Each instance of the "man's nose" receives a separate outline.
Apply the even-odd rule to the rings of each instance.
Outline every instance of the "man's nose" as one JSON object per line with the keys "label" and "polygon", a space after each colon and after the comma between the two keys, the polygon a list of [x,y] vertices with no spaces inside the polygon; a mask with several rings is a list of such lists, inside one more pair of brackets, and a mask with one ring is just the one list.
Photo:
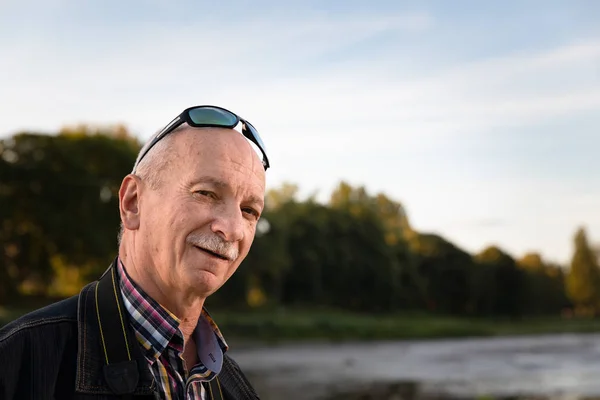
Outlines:
{"label": "man's nose", "polygon": [[213,221],[211,225],[211,230],[223,238],[226,242],[234,242],[241,241],[244,237],[244,220],[242,212],[239,207],[230,206],[226,208],[221,209],[219,213]]}

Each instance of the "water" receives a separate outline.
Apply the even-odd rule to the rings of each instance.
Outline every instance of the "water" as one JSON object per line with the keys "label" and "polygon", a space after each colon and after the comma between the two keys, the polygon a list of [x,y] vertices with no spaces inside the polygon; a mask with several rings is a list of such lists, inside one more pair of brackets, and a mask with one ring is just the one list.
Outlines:
{"label": "water", "polygon": [[233,348],[231,354],[247,374],[264,400],[283,399],[287,400],[338,399],[442,399],[447,398],[471,399],[483,397],[508,398],[536,398],[571,400],[600,397],[600,335],[564,334],[560,335],[429,341],[407,341],[333,344],[325,343]]}

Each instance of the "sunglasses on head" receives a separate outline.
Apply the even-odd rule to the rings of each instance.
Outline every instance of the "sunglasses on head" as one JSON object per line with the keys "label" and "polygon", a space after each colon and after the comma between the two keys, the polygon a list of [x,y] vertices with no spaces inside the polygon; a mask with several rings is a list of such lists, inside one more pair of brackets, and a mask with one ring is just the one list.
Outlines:
{"label": "sunglasses on head", "polygon": [[192,107],[185,110],[159,132],[143,147],[138,156],[133,168],[132,173],[134,173],[140,162],[153,146],[170,133],[180,126],[185,123],[192,127],[217,127],[234,129],[241,121],[242,125],[242,134],[249,140],[256,145],[262,154],[262,162],[265,169],[269,168],[269,162],[266,153],[265,146],[257,131],[249,122],[230,111],[220,107],[214,106],[205,105]]}

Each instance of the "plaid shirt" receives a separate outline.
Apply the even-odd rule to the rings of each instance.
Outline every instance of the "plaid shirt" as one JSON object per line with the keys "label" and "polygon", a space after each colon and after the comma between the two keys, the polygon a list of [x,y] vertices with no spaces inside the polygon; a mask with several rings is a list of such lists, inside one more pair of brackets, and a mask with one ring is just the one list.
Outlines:
{"label": "plaid shirt", "polygon": [[131,325],[142,348],[158,387],[161,399],[168,400],[203,400],[207,398],[206,391],[202,383],[212,380],[220,371],[223,363],[223,353],[229,349],[218,328],[207,312],[203,309],[199,321],[193,334],[197,347],[199,361],[188,373],[184,367],[183,355],[184,345],[183,336],[179,328],[180,320],[148,295],[129,277],[120,259],[117,268],[119,279],[119,283],[125,307],[131,317]]}

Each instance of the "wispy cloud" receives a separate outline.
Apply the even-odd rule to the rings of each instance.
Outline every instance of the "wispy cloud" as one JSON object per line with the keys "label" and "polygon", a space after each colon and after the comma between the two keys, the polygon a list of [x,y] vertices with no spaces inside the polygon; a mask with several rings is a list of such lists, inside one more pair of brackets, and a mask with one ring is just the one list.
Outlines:
{"label": "wispy cloud", "polygon": [[[132,20],[128,11],[138,3],[107,2],[101,10],[70,0],[56,0],[38,6],[39,12],[29,13],[20,2],[0,2],[0,71],[0,135],[26,128],[52,131],[67,123],[125,123],[144,139],[188,105],[202,103],[221,104],[249,118],[264,134],[274,167],[269,176],[272,185],[290,179],[310,191],[319,187],[325,192],[342,178],[384,191],[406,203],[410,217],[420,229],[439,230],[472,249],[481,245],[482,226],[466,226],[464,221],[511,221],[485,229],[507,246],[520,252],[526,242],[541,247],[540,237],[554,249],[559,239],[523,225],[567,230],[584,216],[600,224],[600,213],[594,211],[593,203],[600,200],[600,189],[590,191],[588,200],[575,200],[563,193],[574,178],[542,171],[550,163],[570,165],[574,175],[582,164],[577,155],[553,152],[555,148],[581,152],[600,143],[591,139],[569,142],[565,126],[574,121],[582,131],[600,125],[600,30],[588,29],[582,34],[555,38],[516,46],[534,34],[497,41],[514,34],[509,30],[493,33],[486,27],[498,17],[479,10],[477,24],[462,24],[466,10],[430,5],[430,9],[402,10],[387,3],[366,10],[349,5],[337,10],[279,3],[236,3],[235,13],[224,5],[205,10],[196,2],[173,3],[155,0]],[[538,205],[550,195],[563,214],[547,223],[557,211]],[[554,146],[541,147],[532,135],[541,130]],[[517,32],[547,33],[526,20]],[[470,48],[476,43],[488,51],[478,53]],[[584,189],[572,188],[575,198]],[[439,39],[451,35],[453,42]],[[450,49],[439,44],[451,43]]]}
{"label": "wispy cloud", "polygon": [[[95,43],[92,47],[72,36],[66,43],[53,36],[27,35],[20,40],[6,37],[3,43],[4,56],[0,62],[4,73],[1,79],[4,95],[11,99],[9,106],[17,113],[19,109],[34,108],[43,114],[46,125],[56,125],[66,119],[110,119],[129,120],[134,127],[143,127],[146,136],[149,123],[136,121],[144,112],[140,106],[147,110],[146,115],[159,115],[158,110],[174,110],[180,108],[179,104],[171,108],[166,105],[183,96],[190,99],[229,98],[241,93],[245,103],[262,95],[269,97],[258,106],[267,109],[282,89],[292,96],[301,90],[302,79],[297,76],[311,74],[310,69],[318,69],[315,60],[336,50],[350,48],[360,41],[379,35],[398,31],[417,32],[431,27],[432,19],[426,13],[402,15],[342,15],[334,19],[319,14],[304,16],[298,19],[284,15],[268,18],[254,16],[241,23],[228,26],[216,21],[201,20],[196,24],[170,25],[166,26],[144,25],[132,32],[122,27],[108,33],[112,39],[109,46]],[[19,125],[9,119],[3,119],[0,129]],[[114,38],[119,29],[123,30],[121,37]],[[153,102],[147,99],[154,94]],[[157,123],[151,117],[148,122]]]}

